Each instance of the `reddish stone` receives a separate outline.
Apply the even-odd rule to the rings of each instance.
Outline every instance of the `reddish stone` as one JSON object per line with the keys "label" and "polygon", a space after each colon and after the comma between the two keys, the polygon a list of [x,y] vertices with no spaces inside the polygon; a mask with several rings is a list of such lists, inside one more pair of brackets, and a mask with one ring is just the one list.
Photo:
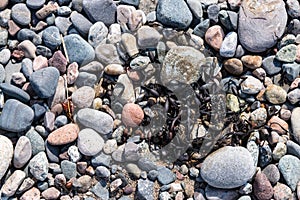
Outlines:
{"label": "reddish stone", "polygon": [[37,18],[41,20],[45,19],[48,15],[54,12],[58,9],[58,4],[53,2],[50,2],[42,8],[36,12],[36,14]]}
{"label": "reddish stone", "polygon": [[60,191],[54,187],[51,187],[42,192],[42,196],[47,200],[58,199],[60,195]]}
{"label": "reddish stone", "polygon": [[49,134],[48,139],[47,139],[49,144],[54,145],[64,145],[72,142],[76,140],[78,136],[79,130],[80,132],[78,125],[76,124],[68,124],[56,130]]}
{"label": "reddish stone", "polygon": [[223,41],[224,35],[225,37],[224,32],[220,25],[215,25],[211,27],[210,27],[205,34],[205,41],[213,48],[217,51],[219,51],[221,47]]}
{"label": "reddish stone", "polygon": [[11,36],[15,36],[20,29],[21,29],[13,20],[9,20],[8,23],[8,31]]}
{"label": "reddish stone", "polygon": [[289,129],[288,123],[276,116],[273,116],[268,122],[268,126],[274,131],[275,131],[280,134],[286,134]]}
{"label": "reddish stone", "polygon": [[253,186],[254,195],[256,196],[258,200],[268,200],[272,198],[273,194],[273,188],[270,182],[266,176],[266,175],[260,172],[256,174]]}
{"label": "reddish stone", "polygon": [[144,117],[144,113],[142,109],[139,105],[132,103],[128,103],[123,107],[122,114],[122,122],[127,126],[131,127],[135,127],[139,126],[139,125],[142,121]]}
{"label": "reddish stone", "polygon": [[33,70],[36,71],[40,69],[42,69],[48,67],[48,62],[47,58],[40,55],[36,57],[33,62]]}
{"label": "reddish stone", "polygon": [[16,59],[17,61],[21,61],[25,55],[25,53],[21,50],[14,50],[12,54],[12,57]]}
{"label": "reddish stone", "polygon": [[68,67],[67,72],[67,83],[69,84],[73,84],[76,80],[79,74],[78,68],[78,64],[75,62],[71,63]]}
{"label": "reddish stone", "polygon": [[65,56],[63,55],[61,51],[56,51],[52,57],[53,58],[49,59],[49,65],[57,68],[61,73],[65,73],[66,72],[67,60]]}
{"label": "reddish stone", "polygon": [[34,187],[24,193],[20,198],[20,200],[40,200],[40,191],[36,188]]}

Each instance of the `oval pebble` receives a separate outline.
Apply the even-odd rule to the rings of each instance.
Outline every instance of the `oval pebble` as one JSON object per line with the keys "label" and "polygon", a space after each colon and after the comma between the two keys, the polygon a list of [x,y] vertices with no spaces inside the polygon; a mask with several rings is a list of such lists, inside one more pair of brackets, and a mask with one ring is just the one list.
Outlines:
{"label": "oval pebble", "polygon": [[0,135],[0,147],[1,145],[0,158],[1,162],[0,163],[0,180],[4,176],[11,162],[13,155],[13,145],[11,141],[11,140],[6,137],[2,135]]}
{"label": "oval pebble", "polygon": [[25,136],[21,136],[18,141],[15,147],[14,154],[13,163],[16,168],[20,168],[24,166],[30,159],[32,154],[32,149],[30,140],[26,137]]}
{"label": "oval pebble", "polygon": [[68,124],[50,133],[47,140],[50,145],[64,145],[72,142],[76,140],[78,136],[79,130],[79,128],[77,124]]}
{"label": "oval pebble", "polygon": [[104,145],[104,141],[102,137],[97,132],[92,129],[84,129],[79,132],[77,142],[79,151],[84,155],[89,156],[93,156],[99,153],[102,149]]}

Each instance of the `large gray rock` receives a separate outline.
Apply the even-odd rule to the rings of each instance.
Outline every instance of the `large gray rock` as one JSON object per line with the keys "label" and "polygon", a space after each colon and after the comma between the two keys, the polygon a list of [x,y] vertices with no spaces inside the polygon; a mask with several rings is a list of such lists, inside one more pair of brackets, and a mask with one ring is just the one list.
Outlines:
{"label": "large gray rock", "polygon": [[36,179],[40,181],[44,181],[47,177],[49,166],[48,160],[46,155],[45,152],[40,152],[30,160],[29,164],[29,168],[30,172],[33,176]]}
{"label": "large gray rock", "polygon": [[70,62],[70,63],[75,62],[77,62],[79,66],[85,65],[86,64],[94,60],[95,56],[95,53],[93,47],[81,37],[79,35],[75,34],[70,34],[72,35],[65,36],[64,39]]}
{"label": "large gray rock", "polygon": [[20,100],[22,102],[27,103],[30,99],[30,98],[29,94],[25,92],[25,91],[13,85],[7,83],[3,83],[1,84],[0,82],[0,88],[3,92],[5,94],[16,99]]}
{"label": "large gray rock", "polygon": [[253,174],[254,176],[256,166],[254,165],[254,161],[250,153],[246,148],[242,147],[236,147],[226,146],[210,154],[204,161],[201,168],[201,175],[204,180],[210,185],[217,188],[229,189],[238,187],[243,185],[252,178]]}
{"label": "large gray rock", "polygon": [[76,11],[73,11],[70,17],[71,17],[71,20],[76,29],[77,30],[78,30],[80,34],[84,36],[84,37],[88,35],[90,29],[93,24],[81,14]]}
{"label": "large gray rock", "polygon": [[0,154],[0,161],[1,159],[0,166],[0,180],[4,176],[11,162],[13,155],[13,145],[11,141],[11,140],[6,137],[2,135],[0,135],[0,145],[1,149]]}
{"label": "large gray rock", "polygon": [[267,1],[259,0],[244,0],[240,8],[239,17],[239,24],[238,28],[239,40],[243,46],[243,47],[252,52],[262,52],[267,50],[273,46],[277,43],[277,39],[283,35],[287,22],[287,14],[285,8],[285,4],[283,0],[265,0]]}
{"label": "large gray rock", "polygon": [[290,155],[284,155],[279,161],[278,168],[287,184],[291,189],[293,191],[295,191],[297,186],[297,184],[300,180],[300,170],[299,172],[300,165],[300,161],[297,157]]}
{"label": "large gray rock", "polygon": [[30,127],[34,117],[34,113],[32,109],[28,106],[18,101],[13,99],[8,99],[4,105],[4,107],[0,116],[0,129],[2,129],[8,131],[17,132],[21,132],[26,130]]}
{"label": "large gray rock", "polygon": [[60,45],[61,45],[60,31],[59,30],[56,26],[51,26],[47,28],[43,31],[42,37],[44,44],[52,50],[53,50],[59,46]]}
{"label": "large gray rock", "polygon": [[20,25],[25,26],[27,26],[31,21],[31,13],[29,9],[27,8],[26,4],[22,3],[19,3],[14,5],[11,10],[11,16],[14,21],[15,22]]}

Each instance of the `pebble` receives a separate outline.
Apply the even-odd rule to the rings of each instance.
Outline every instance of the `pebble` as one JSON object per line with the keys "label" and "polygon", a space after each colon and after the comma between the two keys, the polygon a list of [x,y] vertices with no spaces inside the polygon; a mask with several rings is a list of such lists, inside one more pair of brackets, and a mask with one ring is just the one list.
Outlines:
{"label": "pebble", "polygon": [[1,36],[0,42],[0,46],[5,46],[7,44],[8,38],[8,31],[6,29],[2,28],[0,28],[0,38]]}
{"label": "pebble", "polygon": [[271,163],[272,159],[272,151],[269,145],[266,144],[262,146],[259,149],[259,165],[260,167],[264,167]]}
{"label": "pebble", "polygon": [[79,75],[78,66],[79,65],[75,62],[74,62],[70,64],[67,69],[67,83],[70,84],[70,85],[75,83]]}
{"label": "pebble", "polygon": [[97,59],[103,64],[105,65],[112,64],[122,64],[122,63],[118,54],[117,49],[114,44],[99,44],[95,49]]}
{"label": "pebble", "polygon": [[81,14],[76,11],[73,11],[70,17],[72,23],[82,36],[85,37],[89,34],[89,31],[93,24],[86,18]]}
{"label": "pebble", "polygon": [[[90,188],[92,184],[92,180],[90,176],[86,175],[82,175],[84,176],[79,177],[76,181],[78,185],[77,184],[78,192],[84,193],[87,192]],[[73,182],[73,186],[74,188],[74,184]]]}
{"label": "pebble", "polygon": [[237,191],[233,190],[220,189],[212,187],[208,185],[205,189],[205,195],[207,200],[223,199],[234,200],[232,199],[237,199],[239,195]]}
{"label": "pebble", "polygon": [[1,161],[2,161],[0,165],[0,180],[4,176],[11,162],[13,155],[13,145],[10,139],[5,136],[1,135],[0,136],[0,147],[1,145],[0,157]]}
{"label": "pebble", "polygon": [[231,94],[227,94],[226,97],[226,104],[228,109],[234,112],[238,112],[240,110],[239,105],[239,101],[237,96]]}
{"label": "pebble", "polygon": [[71,14],[72,12],[71,8],[70,8],[67,6],[62,6],[58,8],[57,13],[59,16],[67,16]]}
{"label": "pebble", "polygon": [[[102,152],[98,154],[94,156],[93,155],[92,161],[92,165],[96,167],[101,165],[102,166],[110,167],[110,165],[112,157],[109,155],[107,155]],[[123,154],[119,155],[122,156],[122,155]]]}
{"label": "pebble", "polygon": [[61,40],[59,30],[56,26],[50,26],[43,30],[42,37],[44,43],[46,47],[51,48],[49,49],[53,50],[59,46],[61,45]]}
{"label": "pebble", "polygon": [[295,89],[291,91],[287,94],[287,98],[291,104],[295,104],[299,102],[300,100],[300,89],[298,88]]}
{"label": "pebble", "polygon": [[47,58],[40,55],[36,57],[33,62],[32,65],[33,70],[36,71],[40,69],[42,69],[48,67],[48,60]]}
{"label": "pebble", "polygon": [[99,153],[102,149],[104,145],[104,141],[102,137],[96,132],[92,129],[84,129],[79,132],[77,142],[78,148],[81,153],[87,156],[94,156]]}
{"label": "pebble", "polygon": [[163,168],[158,169],[158,174],[157,178],[160,184],[161,183],[163,185],[167,185],[175,181],[176,177],[174,173],[172,171],[165,167],[161,167]]}
{"label": "pebble", "polygon": [[30,77],[30,83],[33,89],[37,95],[41,98],[48,98],[54,95],[57,87],[60,73],[59,72],[56,68],[52,67],[46,67],[48,68],[41,69],[32,73]]}
{"label": "pebble", "polygon": [[[7,64],[11,56],[11,53],[9,49],[4,49],[0,51],[0,64],[5,65]],[[1,83],[1,78],[0,81]]]}
{"label": "pebble", "polygon": [[227,146],[220,149],[208,155],[202,164],[201,169],[201,177],[210,185],[214,187],[221,188],[226,188],[228,189],[238,187],[246,183],[250,179],[251,179],[255,171],[254,161],[251,155],[248,150],[242,147],[233,147]]}
{"label": "pebble", "polygon": [[202,21],[194,28],[193,33],[194,34],[202,38],[204,37],[206,32],[208,29],[210,25],[210,20],[208,19],[206,19]]}
{"label": "pebble", "polygon": [[0,6],[0,10],[1,10],[5,9],[9,2],[9,0],[3,0],[2,2],[1,0]]}
{"label": "pebble", "polygon": [[32,148],[30,140],[27,138],[29,137],[21,136],[18,140],[17,144],[16,144],[14,152],[14,156],[13,161],[14,167],[18,168],[22,168],[30,159],[32,155]]}
{"label": "pebble", "polygon": [[82,66],[94,60],[95,56],[95,52],[92,46],[81,37],[79,35],[75,34],[71,34],[66,36],[65,35],[64,39],[69,58],[70,63],[76,62],[79,66]]}
{"label": "pebble", "polygon": [[[121,28],[119,24],[112,24],[111,26],[110,24],[109,31],[109,32],[107,36],[107,42],[112,43],[110,44],[114,44],[117,43],[121,41]],[[118,7],[120,7],[119,5]]]}
{"label": "pebble", "polygon": [[94,87],[94,85],[96,85],[97,80],[97,76],[93,74],[85,72],[79,72],[78,77],[77,77],[75,82],[75,86],[78,88],[85,86]]}
{"label": "pebble", "polygon": [[67,160],[63,160],[60,164],[62,172],[65,176],[67,180],[72,179],[70,178],[75,178],[77,174],[76,168],[76,164],[72,162]]}
{"label": "pebble", "polygon": [[276,165],[272,164],[270,164],[266,166],[262,171],[262,173],[264,173],[272,185],[274,185],[279,181],[280,177],[280,173]]}
{"label": "pebble", "polygon": [[282,65],[283,70],[285,78],[289,81],[291,82],[295,80],[299,75],[300,71],[300,64],[293,62],[295,63],[286,63]]}
{"label": "pebble", "polygon": [[107,140],[104,145],[103,148],[103,152],[106,154],[111,154],[116,150],[117,150],[118,147],[117,142],[115,139],[109,139],[111,140]]}
{"label": "pebble", "polygon": [[[238,28],[239,40],[244,48],[251,52],[263,52],[270,48],[276,44],[278,38],[282,36],[284,32],[284,28],[287,23],[287,14],[285,10],[285,4],[282,0],[278,0],[274,1],[268,0],[263,3],[251,0],[245,0],[247,1],[242,1],[239,16],[239,24]],[[274,26],[275,23],[278,26]],[[270,27],[267,29],[264,27]],[[257,34],[259,36],[257,39]]]}
{"label": "pebble", "polygon": [[137,191],[137,197],[140,199],[154,200],[154,193],[153,195],[154,183],[152,181],[140,179],[138,180]]}
{"label": "pebble", "polygon": [[38,154],[33,157],[30,161],[28,166],[29,166],[30,173],[32,174],[34,178],[40,181],[44,181],[47,177],[49,164],[48,165],[48,160],[46,155],[45,152],[39,152]]}
{"label": "pebble", "polygon": [[274,198],[275,200],[292,199],[292,192],[290,188],[284,184],[280,183],[277,183],[274,187]]}
{"label": "pebble", "polygon": [[287,6],[287,11],[288,15],[292,17],[292,18],[296,18],[300,17],[300,5],[298,1],[294,0],[289,0],[286,2]]}
{"label": "pebble", "polygon": [[130,57],[132,57],[136,56],[139,52],[137,45],[136,37],[134,35],[127,33],[123,33],[121,37],[121,41],[126,51]]}
{"label": "pebble", "polygon": [[160,75],[162,81],[165,86],[167,86],[173,80],[179,81],[188,84],[195,82],[199,79],[199,73],[202,63],[203,65],[204,59],[204,55],[199,51],[191,47],[185,46],[179,46],[173,48],[169,50],[163,62],[163,64]]}
{"label": "pebble", "polygon": [[158,43],[162,38],[162,37],[159,32],[155,29],[151,27],[147,26],[142,26],[142,27],[138,29],[137,34],[137,42],[139,46],[139,47],[144,48],[152,48],[156,47]]}
{"label": "pebble", "polygon": [[49,59],[49,65],[58,69],[61,73],[65,73],[66,71],[66,69],[68,62],[66,58],[61,51],[57,51],[53,54],[52,58]]}
{"label": "pebble", "polygon": [[119,64],[111,64],[107,65],[104,69],[104,72],[109,75],[120,75],[126,73],[126,71],[125,71],[123,66]]}
{"label": "pebble", "polygon": [[18,188],[21,184],[25,178],[26,175],[25,172],[24,172],[20,170],[15,170],[12,175],[10,175],[8,179],[5,182],[1,189],[1,190],[3,197],[10,197],[14,195]]}
{"label": "pebble", "polygon": [[259,68],[262,64],[262,57],[260,56],[246,55],[241,58],[241,59],[244,65],[250,69],[255,69]]}
{"label": "pebble", "polygon": [[214,24],[218,22],[219,17],[219,13],[220,9],[219,5],[213,4],[211,6],[210,4],[207,8],[208,19],[210,19],[210,21]]}
{"label": "pebble", "polygon": [[26,4],[22,3],[18,3],[13,6],[11,10],[11,16],[14,21],[18,24],[22,26],[28,26],[31,21],[31,15],[30,11],[27,7]]}
{"label": "pebble", "polygon": [[233,58],[226,60],[223,64],[224,67],[230,74],[235,75],[237,76],[242,74],[243,72],[243,64],[240,59],[234,58]]}
{"label": "pebble", "polygon": [[40,198],[40,193],[39,189],[38,189],[34,187],[30,189],[23,194],[20,198],[20,200],[26,200],[28,199],[33,200],[39,200]]}
{"label": "pebble", "polygon": [[287,152],[287,148],[286,145],[282,142],[278,142],[275,147],[273,151],[272,158],[273,156],[273,160],[277,161],[281,159],[280,158],[284,156],[284,154],[285,156]]}
{"label": "pebble", "polygon": [[49,135],[47,139],[48,143],[52,145],[64,145],[72,142],[76,140],[78,136],[79,130],[79,128],[77,124],[68,124],[64,126],[58,129],[57,129],[51,133]]}
{"label": "pebble", "polygon": [[121,74],[118,79],[117,83],[114,89],[113,94],[116,98],[117,97],[119,98],[114,100],[123,104],[135,102],[135,94],[132,81],[131,81],[127,75],[128,74]]}
{"label": "pebble", "polygon": [[235,54],[236,49],[237,45],[237,33],[235,32],[229,32],[225,37],[222,43],[220,50],[220,55],[224,57],[233,57]]}
{"label": "pebble", "polygon": [[259,93],[262,89],[264,89],[263,83],[258,79],[253,77],[253,76],[246,75],[245,78],[246,78],[241,84],[241,91],[246,94],[255,94]]}
{"label": "pebble", "polygon": [[37,48],[36,47],[31,41],[27,40],[24,41],[19,44],[18,45],[18,49],[24,52],[24,56],[27,58],[34,59],[36,57],[36,53],[35,53]]}
{"label": "pebble", "polygon": [[40,134],[37,132],[32,128],[26,133],[25,137],[26,136],[30,141],[31,145],[32,155],[34,156],[40,152],[43,152],[45,149],[44,145],[44,141]]}
{"label": "pebble", "polygon": [[100,178],[109,178],[110,176],[110,172],[106,167],[102,166],[99,166],[97,167],[95,173],[96,171],[96,176]]}
{"label": "pebble", "polygon": [[299,158],[300,158],[300,146],[296,143],[290,140],[288,140],[286,144],[287,146],[287,153],[295,156]]}
{"label": "pebble", "polygon": [[122,114],[122,121],[126,126],[133,127],[137,127],[141,123],[144,118],[144,113],[142,109],[139,105],[132,103],[128,103],[123,107]]}
{"label": "pebble", "polygon": [[47,17],[53,13],[53,12],[57,11],[58,7],[57,3],[55,2],[50,2],[46,5],[45,5],[35,13],[36,17],[41,20],[45,19]]}
{"label": "pebble", "polygon": [[83,9],[87,15],[91,22],[95,22],[102,21],[104,24],[109,25],[113,24],[115,21],[115,16],[117,8],[116,4],[112,1],[114,0],[105,0],[101,1],[93,0],[83,0],[82,3]]}
{"label": "pebble", "polygon": [[5,69],[1,63],[0,65],[0,83],[2,83],[5,79]]}
{"label": "pebble", "polygon": [[291,122],[292,130],[291,134],[298,144],[299,142],[300,144],[300,123],[299,125],[298,121],[300,117],[300,108],[297,107],[293,109],[291,117]]}
{"label": "pebble", "polygon": [[113,128],[113,120],[111,116],[106,113],[88,108],[85,108],[78,111],[76,119],[77,122],[85,127],[94,129],[96,131],[101,134],[103,134],[105,135],[111,132]]}
{"label": "pebble", "polygon": [[[0,128],[4,130],[15,132],[21,132],[27,130],[30,126],[33,120],[34,116],[33,110],[28,106],[18,101],[13,99],[10,99],[5,102],[0,119]],[[19,123],[14,123],[17,122]]]}
{"label": "pebble", "polygon": [[144,157],[143,157],[138,160],[138,164],[139,168],[143,170],[144,171],[148,172],[152,170],[157,170],[157,167],[155,163],[149,159],[148,159]]}
{"label": "pebble", "polygon": [[36,48],[36,53],[37,55],[41,55],[45,57],[49,58],[53,55],[52,54],[51,50],[47,47],[40,45],[39,44]]}
{"label": "pebble", "polygon": [[12,83],[17,86],[20,87],[21,87],[26,83],[26,79],[23,73],[19,72],[15,72],[17,73],[13,73],[11,79]]}
{"label": "pebble", "polygon": [[42,194],[41,194],[43,198],[45,198],[47,200],[58,199],[60,195],[60,191],[54,187],[51,187],[42,192]]}
{"label": "pebble", "polygon": [[102,186],[101,182],[98,182],[91,190],[95,195],[101,199],[106,200],[110,199],[109,198],[109,193],[108,189],[104,186]]}
{"label": "pebble", "polygon": [[224,36],[225,36],[224,32],[221,26],[217,25],[214,25],[207,29],[206,33],[205,34],[205,40],[211,47],[217,51],[219,51],[222,45]]}
{"label": "pebble", "polygon": [[30,98],[29,94],[27,93],[23,90],[13,85],[6,83],[0,83],[0,88],[4,94],[5,94],[10,97],[14,98],[24,103],[25,103],[29,102]]}
{"label": "pebble", "polygon": [[45,0],[26,0],[26,4],[29,8],[34,9],[38,9],[42,7],[43,7],[44,3],[45,5]]}
{"label": "pebble", "polygon": [[83,108],[87,108],[91,106],[95,96],[95,92],[93,88],[87,86],[83,86],[75,91],[72,95],[72,101],[75,107],[79,108],[79,109]]}
{"label": "pebble", "polygon": [[131,163],[128,163],[126,166],[127,171],[130,175],[131,174],[136,178],[140,178],[142,173],[141,169],[135,164]]}
{"label": "pebble", "polygon": [[267,86],[265,93],[266,100],[273,104],[281,104],[285,102],[286,101],[287,93],[283,88],[274,84]]}
{"label": "pebble", "polygon": [[278,168],[287,184],[291,189],[293,191],[297,190],[296,189],[297,183],[299,182],[300,178],[300,174],[299,169],[298,171],[300,165],[300,161],[297,157],[290,155],[284,155],[279,161]]}
{"label": "pebble", "polygon": [[280,118],[276,116],[273,116],[268,122],[268,126],[274,131],[275,131],[280,134],[280,135],[285,134],[288,132],[289,128],[288,123],[283,120]]}
{"label": "pebble", "polygon": [[124,150],[123,157],[126,161],[130,162],[139,160],[140,155],[139,154],[139,149],[138,145],[132,142],[127,142],[125,145]]}
{"label": "pebble", "polygon": [[72,24],[72,23],[69,18],[65,17],[56,17],[55,20],[55,25],[59,30],[61,34],[66,35],[67,35],[68,31],[70,28]]}
{"label": "pebble", "polygon": [[254,194],[258,199],[259,200],[271,199],[273,195],[273,188],[271,184],[265,174],[261,173],[257,173],[254,180],[253,187]]}
{"label": "pebble", "polygon": [[[166,26],[181,29],[185,29],[191,24],[193,17],[191,12],[185,1],[181,0],[176,0],[172,2],[171,2],[167,0],[163,0],[158,2],[156,10],[157,16],[157,20]],[[176,8],[180,7],[181,9],[179,10]]]}
{"label": "pebble", "polygon": [[108,29],[103,22],[99,21],[101,22],[97,22],[90,27],[88,35],[88,40],[89,44],[91,44],[94,48],[96,47],[103,42],[104,42],[108,34]]}
{"label": "pebble", "polygon": [[282,47],[276,54],[275,58],[280,61],[285,62],[294,62],[296,59],[297,46],[294,44],[289,44],[289,45]]}
{"label": "pebble", "polygon": [[255,77],[262,81],[264,81],[264,80],[266,77],[266,73],[264,69],[262,68],[258,68],[256,69],[255,69],[252,73]]}
{"label": "pebble", "polygon": [[82,157],[77,147],[78,146],[73,146],[75,145],[71,146],[68,148],[68,155],[71,161],[75,163],[77,163],[81,158]]}

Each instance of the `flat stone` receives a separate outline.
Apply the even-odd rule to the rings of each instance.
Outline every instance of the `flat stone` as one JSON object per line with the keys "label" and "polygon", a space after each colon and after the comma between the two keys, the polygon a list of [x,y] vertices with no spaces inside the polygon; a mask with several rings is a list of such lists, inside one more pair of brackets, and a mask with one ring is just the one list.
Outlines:
{"label": "flat stone", "polygon": [[34,156],[40,152],[43,152],[45,149],[44,145],[44,141],[40,134],[33,129],[30,129],[26,134],[25,136],[29,139],[31,144],[32,150],[32,155]]}
{"label": "flat stone", "polygon": [[0,143],[1,149],[0,154],[0,158],[2,162],[0,164],[0,180],[4,176],[11,162],[13,155],[13,145],[10,139],[5,136],[1,135],[0,136]]}
{"label": "flat stone", "polygon": [[68,124],[64,126],[58,129],[57,129],[51,133],[49,135],[47,139],[48,143],[51,145],[64,145],[72,142],[76,140],[78,136],[79,131],[79,127],[75,124]]}
{"label": "flat stone", "polygon": [[267,87],[265,92],[265,96],[268,102],[272,103],[273,104],[281,104],[285,102],[286,101],[287,93],[282,87],[272,84]]}
{"label": "flat stone", "polygon": [[123,66],[119,64],[111,64],[107,65],[104,69],[104,72],[109,75],[120,75],[126,73],[126,72]]}
{"label": "flat stone", "polygon": [[76,11],[73,11],[70,17],[71,17],[71,19],[72,23],[82,36],[86,37],[89,33],[89,31],[93,24],[86,18],[81,14]]}
{"label": "flat stone", "polygon": [[273,116],[268,122],[268,126],[274,131],[278,132],[280,134],[286,134],[288,132],[289,128],[289,126],[287,122],[286,122],[282,119],[277,116]]}
{"label": "flat stone", "polygon": [[13,161],[14,167],[18,168],[22,168],[30,159],[32,155],[32,148],[30,140],[27,138],[29,137],[21,136],[18,140],[17,144],[16,144],[14,152],[14,156]]}
{"label": "flat stone", "polygon": [[45,0],[26,0],[26,4],[29,8],[34,9],[38,9],[40,8],[45,4]]}
{"label": "flat stone", "polygon": [[42,192],[42,197],[46,199],[47,200],[54,199],[58,199],[60,195],[60,191],[54,187],[51,187]]}
{"label": "flat stone", "polygon": [[7,131],[17,132],[21,132],[27,130],[30,126],[33,120],[34,116],[33,110],[28,106],[18,101],[13,99],[10,99],[5,102],[0,118],[0,128]]}
{"label": "flat stone", "polygon": [[244,65],[249,68],[252,69],[256,69],[260,67],[261,67],[262,63],[262,58],[261,56],[253,55],[246,55],[241,58],[241,59]]}
{"label": "flat stone", "polygon": [[45,57],[40,55],[36,57],[33,62],[32,66],[34,71],[36,71],[40,69],[42,69],[48,67],[48,59]]}
{"label": "flat stone", "polygon": [[2,197],[9,197],[13,196],[16,192],[18,188],[21,184],[25,178],[26,176],[25,172],[24,172],[20,170],[17,170],[13,172],[5,182],[1,189]]}
{"label": "flat stone", "polygon": [[24,26],[28,26],[31,21],[31,15],[30,11],[27,7],[26,4],[22,3],[18,3],[13,6],[11,10],[11,16],[14,21],[18,24]]}
{"label": "flat stone", "polygon": [[158,43],[162,38],[162,37],[159,32],[155,29],[151,27],[147,26],[142,26],[142,27],[138,29],[137,34],[137,41],[139,46],[143,48],[152,48],[156,47]]}
{"label": "flat stone", "polygon": [[207,31],[205,33],[205,40],[211,47],[217,51],[219,51],[222,45],[223,39],[225,35],[223,30],[221,26],[217,25],[214,25],[207,29]]}
{"label": "flat stone", "polygon": [[27,199],[34,200],[39,200],[40,198],[40,193],[39,189],[38,189],[34,187],[30,189],[23,194],[20,198],[20,200],[29,200]]}
{"label": "flat stone", "polygon": [[245,80],[241,83],[241,91],[246,94],[255,94],[259,93],[262,89],[264,89],[263,83],[258,79],[253,77],[254,76],[251,76],[247,75]]}
{"label": "flat stone", "polygon": [[176,176],[175,175],[172,171],[165,167],[161,167],[163,168],[158,169],[158,173],[159,173],[157,178],[160,184],[161,183],[162,185],[166,185],[171,183],[175,181],[176,180]]}
{"label": "flat stone", "polygon": [[300,178],[300,173],[298,169],[299,169],[300,165],[300,161],[297,157],[290,155],[284,155],[279,161],[278,167],[283,177],[287,184],[291,189],[293,191],[297,190],[296,189],[297,183],[299,182]]}
{"label": "flat stone", "polygon": [[26,40],[24,41],[19,44],[18,45],[18,49],[24,52],[24,56],[27,58],[34,59],[36,56],[36,49],[37,49],[35,45],[30,41],[28,40]]}
{"label": "flat stone", "polygon": [[99,153],[102,149],[104,145],[104,141],[102,137],[96,132],[92,129],[88,129],[88,128],[80,131],[78,135],[77,143],[79,150],[83,155],[90,156],[94,156]]}
{"label": "flat stone", "polygon": [[48,171],[48,160],[46,155],[45,152],[40,152],[31,159],[29,163],[29,168],[30,172],[34,177],[35,178],[40,181],[44,181],[47,177]]}
{"label": "flat stone", "polygon": [[137,195],[139,199],[155,200],[154,199],[154,193],[153,195],[154,189],[154,183],[152,181],[140,179],[138,180],[137,191]]}
{"label": "flat stone", "polygon": [[291,134],[298,144],[300,143],[300,126],[299,122],[300,116],[300,108],[298,107],[297,107],[293,109],[291,117],[291,122],[292,130]]}
{"label": "flat stone", "polygon": [[78,65],[81,66],[86,64],[94,60],[95,57],[95,53],[93,47],[81,37],[80,36],[75,34],[71,34],[64,37],[64,39],[70,62],[77,62]]}
{"label": "flat stone", "polygon": [[64,78],[60,76],[59,78],[55,92],[55,94],[51,97],[48,99],[48,103],[49,107],[53,108],[56,105],[61,105],[59,104],[65,102],[66,99],[65,82]]}
{"label": "flat stone", "polygon": [[[177,28],[181,29],[185,29],[191,24],[193,16],[185,1],[181,0],[170,1],[168,0],[160,0],[162,1],[158,1],[157,8],[156,7],[157,20],[167,27]],[[179,7],[182,9],[177,9]]]}
{"label": "flat stone", "polygon": [[236,49],[237,45],[237,33],[233,32],[229,32],[225,37],[222,43],[220,50],[220,55],[224,57],[233,57],[235,54]]}
{"label": "flat stone", "polygon": [[300,71],[300,64],[299,64],[295,62],[293,63],[284,63],[282,66],[285,78],[289,81],[291,82],[295,80],[299,75]]}
{"label": "flat stone", "polygon": [[273,188],[271,184],[265,174],[261,173],[257,173],[254,180],[253,187],[254,194],[259,200],[270,199],[272,198],[273,194]]}
{"label": "flat stone", "polygon": [[251,155],[248,150],[242,147],[234,147],[226,146],[208,155],[202,164],[201,171],[201,177],[210,185],[214,187],[220,188],[224,188],[229,189],[238,187],[244,184],[251,179],[255,172],[255,167],[253,159]]}
{"label": "flat stone", "polygon": [[108,29],[103,22],[97,22],[91,26],[89,30],[88,36],[88,40],[89,44],[91,44],[94,48],[98,46],[101,42],[105,40],[108,34]]}
{"label": "flat stone", "polygon": [[[0,64],[5,65],[7,64],[11,56],[11,53],[9,49],[4,49],[0,51]],[[1,78],[0,81],[1,83]]]}
{"label": "flat stone", "polygon": [[54,12],[57,11],[58,7],[58,4],[55,2],[50,2],[46,5],[45,5],[35,13],[36,17],[41,20],[45,19],[47,17]]}
{"label": "flat stone", "polygon": [[237,199],[239,195],[237,191],[236,190],[220,189],[212,187],[208,185],[205,189],[205,195],[208,200],[221,199],[225,199],[232,200]]}
{"label": "flat stone", "polygon": [[280,49],[279,50],[276,54],[275,58],[280,61],[285,62],[294,62],[296,60],[297,46],[294,44],[290,44],[286,46],[285,46]]}
{"label": "flat stone", "polygon": [[[287,23],[287,14],[285,9],[285,5],[284,1],[280,0],[273,1],[269,0],[263,2],[251,0],[242,1],[241,7],[239,15],[239,24],[238,28],[239,40],[245,49],[251,52],[261,52],[265,51],[273,46],[277,43],[277,38],[279,38],[283,35],[285,27]],[[268,26],[268,29],[264,28]]]}
{"label": "flat stone", "polygon": [[102,186],[101,182],[98,182],[91,190],[95,195],[101,199],[106,200],[110,199],[109,198],[109,193],[108,189],[104,186]]}
{"label": "flat stone", "polygon": [[103,64],[105,65],[112,64],[122,64],[122,63],[118,54],[117,49],[114,44],[104,44],[100,43],[95,49],[97,59]]}
{"label": "flat stone", "polygon": [[110,133],[113,129],[113,121],[112,117],[108,114],[101,111],[94,110],[89,108],[85,108],[80,110],[79,110],[77,114],[76,121],[81,125],[87,128],[91,128],[98,132],[98,133],[106,135],[106,134]]}
{"label": "flat stone", "polygon": [[30,98],[29,94],[27,93],[23,90],[13,85],[6,83],[0,83],[0,88],[4,94],[8,95],[8,96],[16,99],[24,103],[25,103],[29,102]]}
{"label": "flat stone", "polygon": [[43,30],[42,38],[45,45],[46,46],[52,50],[53,50],[59,46],[60,46],[62,41],[61,40],[59,29],[55,26],[50,26]]}
{"label": "flat stone", "polygon": [[75,178],[77,174],[76,167],[76,163],[70,162],[72,161],[64,160],[60,163],[62,172],[65,176],[67,180],[72,179],[70,178]]}
{"label": "flat stone", "polygon": [[292,199],[293,197],[293,196],[292,192],[290,188],[284,184],[280,183],[277,183],[274,188],[274,199],[277,200],[288,199]]}
{"label": "flat stone", "polygon": [[74,92],[71,97],[72,97],[72,101],[75,107],[79,108],[79,109],[83,108],[87,108],[91,106],[93,101],[95,97],[95,93],[94,89],[88,86],[84,86],[82,87],[81,87]]}

